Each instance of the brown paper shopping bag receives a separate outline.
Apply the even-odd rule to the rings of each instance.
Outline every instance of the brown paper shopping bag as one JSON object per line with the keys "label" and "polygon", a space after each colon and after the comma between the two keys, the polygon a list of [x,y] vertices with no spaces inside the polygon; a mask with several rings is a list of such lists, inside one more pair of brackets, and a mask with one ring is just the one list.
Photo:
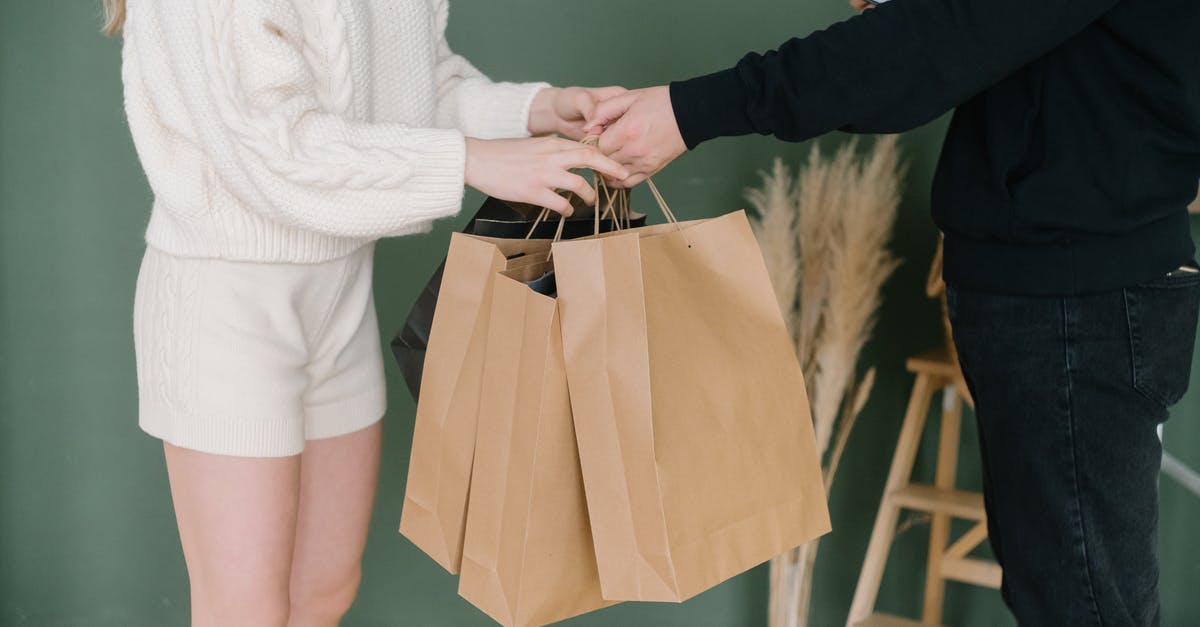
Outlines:
{"label": "brown paper shopping bag", "polygon": [[552,265],[543,262],[497,276],[493,291],[483,373],[478,430],[459,593],[502,625],[513,627],[545,625],[609,605],[602,599],[569,401],[556,299],[533,290],[529,285],[545,275]]}
{"label": "brown paper shopping bag", "polygon": [[553,247],[570,393],[604,598],[614,600],[681,601],[831,529],[802,374],[758,247],[743,211],[711,220],[644,228],[587,240],[555,243]]}
{"label": "brown paper shopping bag", "polygon": [[465,519],[476,436],[476,424],[493,275],[508,268],[545,259],[551,240],[522,240],[496,239],[456,233],[452,236],[430,335],[414,428],[413,442],[400,528],[400,532],[451,573],[459,572]]}

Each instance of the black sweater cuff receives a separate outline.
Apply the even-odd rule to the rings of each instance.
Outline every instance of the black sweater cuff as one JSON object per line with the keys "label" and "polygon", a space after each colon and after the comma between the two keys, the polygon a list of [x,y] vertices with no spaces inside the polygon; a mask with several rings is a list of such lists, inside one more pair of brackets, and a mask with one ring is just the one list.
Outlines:
{"label": "black sweater cuff", "polygon": [[693,149],[701,143],[715,137],[745,135],[756,131],[746,113],[748,100],[743,83],[735,67],[719,72],[682,81],[672,82],[669,87],[672,107],[682,138],[689,149]]}

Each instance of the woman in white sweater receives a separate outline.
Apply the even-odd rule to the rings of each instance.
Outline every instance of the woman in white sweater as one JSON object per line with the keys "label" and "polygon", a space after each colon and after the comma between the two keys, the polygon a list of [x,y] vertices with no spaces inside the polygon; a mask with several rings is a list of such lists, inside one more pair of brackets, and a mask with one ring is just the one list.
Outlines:
{"label": "woman in white sweater", "polygon": [[491,82],[446,46],[447,0],[104,0],[110,34],[124,27],[123,78],[129,127],[154,196],[135,302],[140,427],[162,440],[191,589],[193,626],[336,626],[355,595],[379,468],[380,419],[385,409],[382,356],[371,291],[372,252],[375,239],[429,231],[432,221],[458,213],[465,183],[492,196],[571,211],[557,190],[571,190],[591,201],[593,191],[572,169],[591,168],[621,180],[628,172],[593,149],[561,137],[521,138],[559,133],[578,139],[595,101],[621,91]]}

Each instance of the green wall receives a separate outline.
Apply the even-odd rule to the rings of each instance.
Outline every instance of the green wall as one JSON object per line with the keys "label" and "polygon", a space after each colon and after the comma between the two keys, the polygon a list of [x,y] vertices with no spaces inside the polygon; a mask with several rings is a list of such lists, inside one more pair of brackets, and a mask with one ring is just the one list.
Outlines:
{"label": "green wall", "polygon": [[[0,624],[72,627],[178,626],[187,624],[186,575],[174,525],[160,445],[137,430],[131,319],[132,297],[150,198],[124,124],[118,74],[119,44],[96,35],[97,3],[74,0],[0,1]],[[727,4],[690,1],[455,0],[449,38],[458,50],[496,78],[575,84],[650,85],[727,66],[748,49],[764,49],[850,14],[842,0],[779,1],[751,0]],[[907,261],[888,286],[877,337],[866,356],[881,369],[876,392],[849,447],[831,502],[835,530],[823,543],[815,592],[815,626],[839,625],[844,620],[911,380],[902,367],[904,356],[933,344],[939,337],[937,310],[921,293],[935,235],[927,211],[928,187],[944,120],[908,134],[901,144],[910,162],[910,180],[896,231],[895,248]],[[390,363],[391,396],[380,496],[365,561],[365,581],[345,625],[488,625],[484,617],[456,596],[454,582],[396,533],[414,409]],[[742,191],[779,154],[796,164],[808,148],[757,137],[719,140],[681,159],[658,179],[681,216],[709,216],[744,207]],[[761,567],[680,606],[659,604],[619,606],[567,623],[578,626],[734,627],[765,624],[766,572]],[[1200,502],[1164,479],[1162,516],[1164,625],[1193,625],[1200,616],[1200,546],[1193,532]],[[431,235],[384,242],[377,257],[377,299],[384,336],[390,336],[461,220],[450,220]],[[917,526],[899,538],[886,575],[879,607],[913,616],[920,606],[927,527]],[[945,623],[955,625],[1011,625],[996,592],[951,584]],[[1200,464],[1200,392],[1191,393],[1167,427],[1168,448],[1194,466]],[[964,423],[963,484],[979,485],[970,420]],[[918,459],[919,473],[931,477],[931,455]]]}

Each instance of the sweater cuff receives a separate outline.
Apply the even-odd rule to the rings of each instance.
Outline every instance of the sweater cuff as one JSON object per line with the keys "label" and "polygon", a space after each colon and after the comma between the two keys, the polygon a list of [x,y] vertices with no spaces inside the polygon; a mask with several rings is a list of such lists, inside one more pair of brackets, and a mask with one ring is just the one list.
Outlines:
{"label": "sweater cuff", "polygon": [[464,87],[466,92],[461,94],[461,105],[464,109],[461,118],[464,122],[463,132],[468,136],[483,139],[512,138],[528,137],[530,133],[528,128],[530,109],[537,93],[549,87],[549,83],[516,83],[479,81]]}
{"label": "sweater cuff", "polygon": [[744,85],[738,76],[736,67],[683,81],[672,82],[669,87],[672,106],[681,135],[689,149],[693,149],[704,141],[722,136],[735,136],[753,133],[754,129],[746,113],[748,101]]}
{"label": "sweater cuff", "polygon": [[428,221],[455,215],[460,211],[465,188],[465,167],[466,157],[465,138],[460,132],[453,130],[431,130],[422,130],[422,152],[415,165],[411,178],[406,182],[405,189],[410,190],[413,217],[419,221]]}

